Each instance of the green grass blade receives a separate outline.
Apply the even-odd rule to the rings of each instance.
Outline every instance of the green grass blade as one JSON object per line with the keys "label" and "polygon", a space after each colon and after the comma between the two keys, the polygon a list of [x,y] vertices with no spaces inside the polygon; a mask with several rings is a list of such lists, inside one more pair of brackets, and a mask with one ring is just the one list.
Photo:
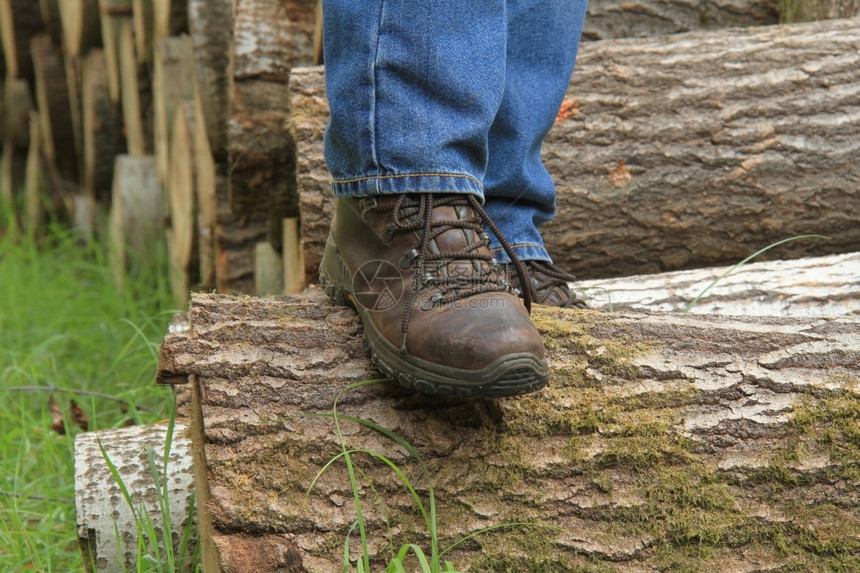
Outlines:
{"label": "green grass blade", "polygon": [[807,234],[790,237],[769,245],[757,251],[733,266],[718,277],[713,281],[702,291],[684,308],[683,313],[688,313],[698,302],[705,294],[721,280],[737,269],[756,257],[773,248],[792,241],[803,239],[815,238],[829,240],[830,237],[814,234]]}

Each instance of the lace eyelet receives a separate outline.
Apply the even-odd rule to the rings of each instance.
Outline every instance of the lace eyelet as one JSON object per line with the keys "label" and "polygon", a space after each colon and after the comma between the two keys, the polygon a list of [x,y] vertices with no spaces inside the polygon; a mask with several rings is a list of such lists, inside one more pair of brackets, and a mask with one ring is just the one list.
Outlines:
{"label": "lace eyelet", "polygon": [[412,266],[415,260],[419,255],[418,250],[413,248],[401,259],[399,264],[401,268],[406,269]]}
{"label": "lace eyelet", "polygon": [[386,228],[382,235],[382,240],[385,242],[389,242],[392,240],[395,233],[397,229],[397,227],[394,223],[390,223]]}

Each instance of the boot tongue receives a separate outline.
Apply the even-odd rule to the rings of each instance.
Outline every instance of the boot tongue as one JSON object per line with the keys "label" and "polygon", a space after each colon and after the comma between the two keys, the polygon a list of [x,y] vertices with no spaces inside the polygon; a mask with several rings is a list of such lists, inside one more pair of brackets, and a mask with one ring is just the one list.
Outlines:
{"label": "boot tongue", "polygon": [[[434,254],[442,254],[470,252],[475,249],[474,245],[480,241],[476,231],[470,228],[461,228],[455,227],[444,230],[431,241],[429,247]],[[452,257],[451,261],[446,263],[441,270],[446,274],[446,278],[471,277],[481,272],[481,261],[457,257]],[[442,206],[434,209],[432,216],[432,220],[434,224],[466,219],[475,216],[470,208],[465,206]],[[434,227],[434,235],[439,231],[439,227]]]}

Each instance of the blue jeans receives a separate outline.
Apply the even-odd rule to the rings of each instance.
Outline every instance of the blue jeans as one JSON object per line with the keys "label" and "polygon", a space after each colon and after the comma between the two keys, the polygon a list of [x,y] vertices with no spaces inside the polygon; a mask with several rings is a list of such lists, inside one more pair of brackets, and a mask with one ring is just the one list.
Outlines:
{"label": "blue jeans", "polygon": [[[541,143],[553,124],[571,77],[588,0],[323,0],[327,95],[332,113],[325,137],[326,162],[333,177],[333,195],[346,197],[423,192],[471,193],[483,198],[484,207],[522,259],[550,260],[537,228],[555,213],[555,186],[540,157]],[[494,237],[492,247],[500,263],[509,260]]]}

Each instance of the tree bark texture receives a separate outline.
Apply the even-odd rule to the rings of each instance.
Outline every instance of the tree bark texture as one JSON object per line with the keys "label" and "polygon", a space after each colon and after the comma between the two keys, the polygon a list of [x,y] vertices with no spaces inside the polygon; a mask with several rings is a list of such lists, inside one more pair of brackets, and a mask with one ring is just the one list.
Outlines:
{"label": "tree bark texture", "polygon": [[582,37],[586,41],[636,37],[657,36],[701,30],[710,30],[729,27],[773,25],[779,22],[779,14],[776,3],[771,0],[637,0],[632,1],[610,0],[590,0]]}
{"label": "tree bark texture", "polygon": [[232,88],[228,138],[230,171],[230,199],[233,210],[238,213],[264,212],[280,217],[298,216],[295,171],[295,146],[289,131],[290,99],[286,86],[291,68],[312,63],[315,0],[245,0],[236,6],[233,25]]}
{"label": "tree bark texture", "polygon": [[330,191],[331,177],[327,169],[324,155],[323,138],[330,111],[325,92],[324,67],[318,66],[307,68],[297,68],[292,71],[289,84],[292,110],[291,123],[292,135],[296,143],[297,175],[302,249],[304,253],[304,281],[316,282],[335,203]]}
{"label": "tree bark texture", "polygon": [[[748,316],[786,316],[805,317],[860,315],[860,253],[848,254],[746,264],[720,279],[689,311],[695,314],[741,315]],[[730,271],[732,267],[722,267],[576,282],[571,287],[587,300],[589,308],[599,310],[681,312],[717,279]]]}
{"label": "tree bark texture", "polygon": [[860,79],[855,71],[860,63],[860,19],[675,36],[672,42],[658,40],[614,41],[583,51],[568,97],[570,117],[560,119],[545,145],[545,162],[558,181],[558,215],[545,229],[560,263],[583,278],[653,272],[697,266],[732,263],[766,245],[797,234],[819,232],[833,238],[823,243],[796,241],[767,254],[774,259],[851,251],[860,239],[857,153],[860,124]]}
{"label": "tree bark texture", "polygon": [[[830,241],[795,241],[768,252],[768,258],[792,258],[854,251],[860,242],[859,139],[860,126],[860,80],[855,70],[860,66],[860,19],[694,33],[666,37],[583,43],[571,87],[543,149],[544,163],[557,182],[557,215],[541,229],[555,263],[585,280],[734,263],[772,243],[804,232],[830,235]],[[307,270],[312,274],[321,257],[325,223],[332,207],[323,169],[322,128],[328,116],[321,67],[296,74],[294,97],[298,99],[292,119],[297,140]]]}
{"label": "tree bark texture", "polygon": [[[179,420],[173,430],[166,475],[162,469],[168,425],[164,423],[77,434],[75,441],[75,496],[77,529],[87,573],[138,570],[138,566],[145,567],[145,563],[138,563],[137,531],[135,517],[105,459],[105,453],[115,466],[139,515],[148,514],[158,532],[163,533],[165,528],[159,504],[160,491],[151,472],[146,447],[152,448],[160,479],[166,481],[170,508],[171,530],[166,533],[173,538],[175,554],[179,556],[183,530],[188,521],[193,489],[191,442],[187,436],[188,424]],[[190,561],[176,571],[191,571]],[[190,553],[197,539],[191,538]],[[165,551],[162,536],[161,555]]]}
{"label": "tree bark texture", "polygon": [[[349,389],[346,385],[380,376],[369,360],[359,321],[352,309],[332,307],[309,292],[306,299],[275,300],[195,294],[190,305],[191,332],[167,337],[162,345],[158,377],[161,383],[191,382],[195,395],[193,432],[204,455],[196,489],[205,496],[205,518],[212,522],[210,555],[224,571],[341,571],[344,538],[356,518],[346,469],[341,458],[316,477],[341,450],[330,413],[337,398],[339,415],[365,419],[393,431],[414,445],[426,464],[435,492],[441,548],[486,527],[519,523],[476,535],[444,556],[459,567],[476,571],[671,570],[707,571],[818,570],[821,566],[855,568],[860,552],[860,477],[856,438],[860,429],[856,382],[860,373],[860,334],[857,317],[754,318],[535,309],[533,319],[543,333],[551,366],[550,385],[543,392],[515,399],[457,401],[422,397],[385,381]],[[428,483],[419,465],[402,447],[375,430],[341,418],[343,437],[361,471],[357,476],[376,569],[388,553],[388,536],[396,549],[408,541],[429,549],[427,531],[415,503],[390,467],[359,451],[378,451],[399,466],[427,504]]]}

